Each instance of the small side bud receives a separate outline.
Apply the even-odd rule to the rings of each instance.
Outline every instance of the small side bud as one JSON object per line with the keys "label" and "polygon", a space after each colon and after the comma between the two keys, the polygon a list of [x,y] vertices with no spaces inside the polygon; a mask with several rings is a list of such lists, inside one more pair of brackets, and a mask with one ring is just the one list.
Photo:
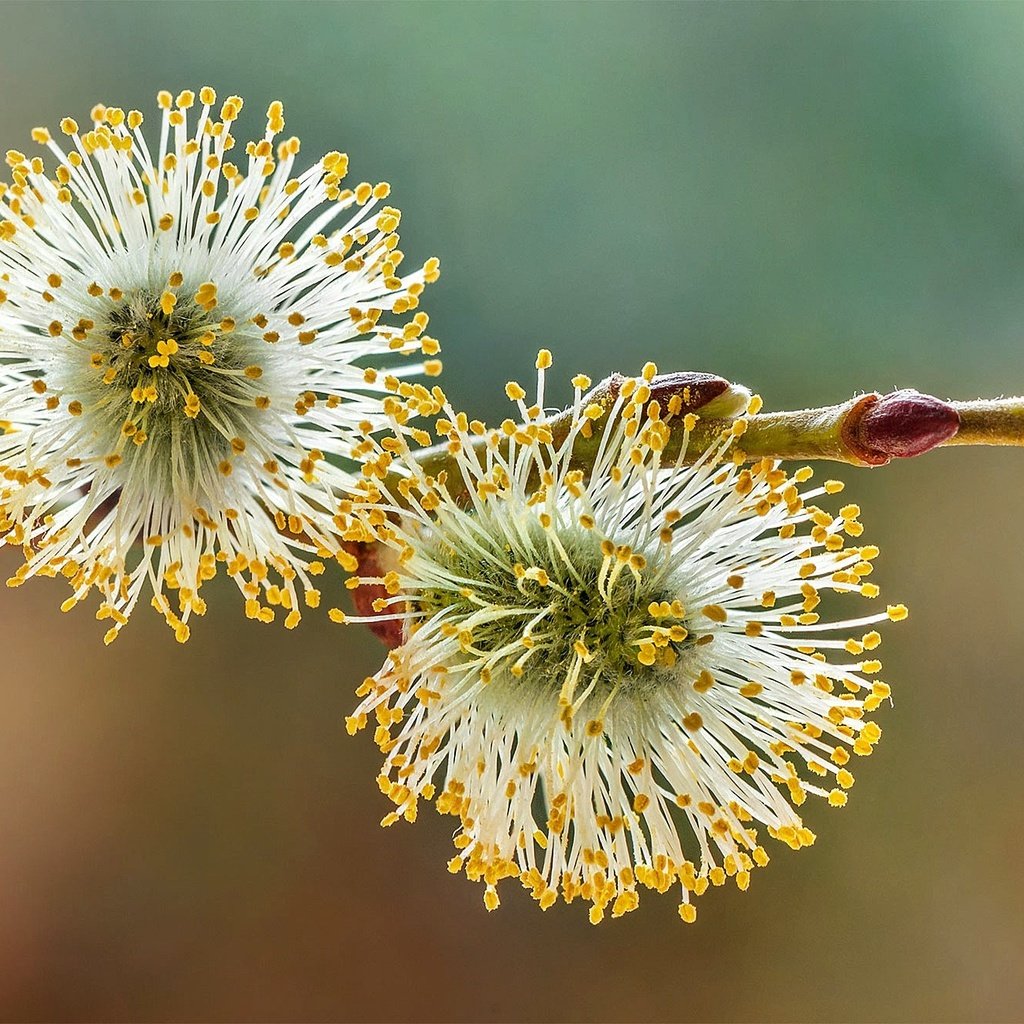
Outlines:
{"label": "small side bud", "polygon": [[902,389],[882,396],[866,407],[846,436],[858,453],[865,456],[865,460],[873,464],[882,464],[892,458],[908,458],[922,454],[943,443],[955,435],[960,427],[959,413],[951,405],[936,398],[910,389]]}
{"label": "small side bud", "polygon": [[674,396],[678,395],[682,401],[682,412],[699,412],[704,419],[731,418],[743,414],[752,394],[744,387],[732,384],[724,378],[708,373],[684,371],[656,376],[651,383],[652,397],[665,405]]}
{"label": "small side bud", "polygon": [[[663,408],[667,408],[672,399],[677,398],[681,401],[680,413],[699,412],[703,418],[714,419],[735,417],[743,414],[751,397],[749,390],[714,374],[695,371],[680,371],[653,376],[650,381],[651,399],[658,402]],[[616,374],[608,378],[607,385],[611,400],[615,398],[624,378]]]}

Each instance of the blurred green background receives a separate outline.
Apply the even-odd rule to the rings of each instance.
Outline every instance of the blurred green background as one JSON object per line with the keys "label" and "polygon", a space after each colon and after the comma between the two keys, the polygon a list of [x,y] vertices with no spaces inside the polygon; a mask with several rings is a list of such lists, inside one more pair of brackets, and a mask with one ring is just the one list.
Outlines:
{"label": "blurred green background", "polygon": [[[110,650],[87,611],[60,616],[61,587],[47,580],[0,594],[5,625],[0,714],[0,1012],[5,1019],[516,1020],[1019,1020],[1024,1012],[1021,759],[1024,557],[1020,455],[959,448],[874,472],[843,471],[882,556],[878,576],[890,599],[909,603],[913,617],[887,634],[886,676],[896,695],[878,754],[861,767],[848,809],[807,808],[819,843],[797,854],[780,847],[746,893],[719,889],[701,899],[698,925],[682,926],[672,898],[646,897],[635,915],[592,929],[579,905],[542,913],[511,885],[497,914],[485,914],[479,888],[446,873],[452,824],[432,813],[383,833],[376,824],[387,808],[373,781],[379,757],[369,738],[343,735],[354,687],[383,655],[369,634],[308,619],[294,634],[245,622],[230,586],[221,586],[185,648],[145,609]],[[0,149],[26,147],[31,128],[104,102],[152,111],[156,89],[212,86],[247,98],[240,135],[261,131],[267,102],[279,97],[309,160],[334,147],[351,153],[354,179],[391,180],[410,257],[441,256],[444,274],[423,300],[445,352],[447,393],[477,416],[504,415],[503,381],[529,378],[538,346],[554,350],[556,378],[659,366],[717,371],[758,389],[770,409],[838,401],[859,390],[912,386],[954,398],[1024,392],[1024,7],[1019,5],[162,3],[4,3],[0,9]]]}

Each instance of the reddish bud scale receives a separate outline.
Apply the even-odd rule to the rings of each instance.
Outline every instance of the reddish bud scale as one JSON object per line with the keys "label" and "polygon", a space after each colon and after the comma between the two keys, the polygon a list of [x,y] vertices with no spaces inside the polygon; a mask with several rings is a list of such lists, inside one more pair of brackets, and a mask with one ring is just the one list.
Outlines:
{"label": "reddish bud scale", "polygon": [[[379,584],[363,584],[352,592],[353,605],[359,615],[367,617],[371,620],[366,623],[372,632],[389,648],[396,648],[404,642],[403,622],[384,617],[373,608],[374,602],[389,596],[384,586]],[[379,559],[379,546],[370,544],[346,542],[343,547],[359,561],[358,575],[368,577],[383,577],[386,571]]]}
{"label": "reddish bud scale", "polygon": [[844,425],[844,438],[863,461],[873,465],[881,465],[893,458],[908,458],[922,454],[946,442],[957,433],[960,423],[959,414],[950,404],[911,389],[902,389],[877,398],[858,407]]}

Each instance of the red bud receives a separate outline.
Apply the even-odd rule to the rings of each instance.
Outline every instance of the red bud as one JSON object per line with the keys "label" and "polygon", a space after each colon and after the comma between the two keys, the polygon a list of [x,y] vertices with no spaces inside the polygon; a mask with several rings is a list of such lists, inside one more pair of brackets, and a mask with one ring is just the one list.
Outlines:
{"label": "red bud", "polygon": [[922,454],[948,440],[958,432],[960,422],[959,414],[950,404],[911,389],[903,389],[886,394],[868,405],[853,425],[847,437],[866,461],[875,464],[882,464],[892,458],[908,458]]}

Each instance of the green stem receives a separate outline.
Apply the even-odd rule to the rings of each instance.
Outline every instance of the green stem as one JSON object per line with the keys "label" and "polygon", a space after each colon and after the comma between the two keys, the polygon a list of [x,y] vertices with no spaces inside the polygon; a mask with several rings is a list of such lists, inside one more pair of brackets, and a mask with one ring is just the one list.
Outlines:
{"label": "green stem", "polygon": [[[882,395],[871,393],[831,406],[750,416],[737,446],[749,462],[763,457],[791,461],[832,461],[860,467],[882,466],[894,458],[912,457],[936,447],[952,445],[987,445],[1024,446],[1024,397],[949,403],[908,390]],[[705,375],[679,373],[656,378],[651,382],[652,393],[665,409],[674,395],[682,399],[682,412],[695,411],[700,418],[687,437],[683,462],[694,462],[744,414],[749,396],[748,390]],[[418,458],[425,472],[434,476],[447,470],[449,492],[457,499],[461,494],[462,476],[445,445],[424,450]],[[589,437],[578,436],[573,449],[572,465],[585,470],[594,464],[607,417],[597,420]],[[609,411],[625,378],[613,374],[585,397],[583,405],[596,404]],[[548,419],[555,447],[565,441],[572,423],[572,411],[565,411]],[[684,439],[682,413],[667,420],[674,428],[664,458],[679,459]],[[707,380],[693,383],[699,377],[718,381],[721,389],[712,389]]]}
{"label": "green stem", "polygon": [[949,403],[959,412],[960,427],[957,433],[943,444],[950,445],[973,445],[1024,446],[1024,397]]}

